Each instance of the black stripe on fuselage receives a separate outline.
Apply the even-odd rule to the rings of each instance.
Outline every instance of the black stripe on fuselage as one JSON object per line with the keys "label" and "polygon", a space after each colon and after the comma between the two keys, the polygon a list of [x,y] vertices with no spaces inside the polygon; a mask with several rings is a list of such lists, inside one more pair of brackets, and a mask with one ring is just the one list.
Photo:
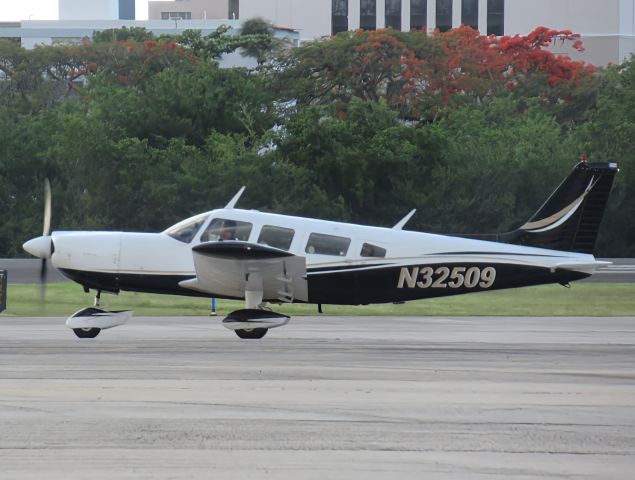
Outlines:
{"label": "black stripe on fuselage", "polygon": [[373,268],[379,268],[387,266],[395,265],[394,263],[374,264],[357,263],[355,264],[351,264],[335,266],[327,267],[318,267],[314,268],[308,267],[306,272],[310,274],[313,273],[327,272],[338,271],[343,271],[356,269]]}
{"label": "black stripe on fuselage", "polygon": [[[433,263],[392,266],[385,268],[332,272],[308,276],[309,303],[340,304],[365,304],[398,302],[505,289],[544,284],[566,283],[588,277],[589,274],[567,270],[523,265],[494,263],[471,261],[472,262]],[[432,285],[443,276],[443,271],[452,272],[456,268],[464,273],[470,269],[476,269],[480,275],[486,269],[495,270],[495,281],[489,286],[481,287],[489,282],[480,282],[470,287],[464,285],[452,289],[449,284],[452,277],[448,276],[436,286]],[[431,272],[427,269],[432,269],[432,283],[421,276],[421,272]],[[399,282],[405,268],[409,277],[412,282]]]}
{"label": "black stripe on fuselage", "polygon": [[[351,305],[398,302],[446,296],[543,284],[566,283],[588,277],[586,273],[560,269],[553,271],[549,268],[523,265],[480,262],[456,262],[432,264],[387,265],[383,268],[361,268],[353,266],[354,270],[325,271],[317,275],[307,275],[309,299],[307,303],[339,304]],[[212,295],[181,288],[178,283],[193,276],[148,274],[120,274],[62,269],[62,273],[72,280],[90,289],[116,292],[120,290],[199,297],[208,297]],[[421,287],[427,283],[419,274],[426,269],[434,270],[433,280],[437,280],[441,275],[436,272],[446,267],[450,272],[456,267],[464,272],[471,268],[476,268],[481,273],[487,268],[493,268],[496,272],[495,280],[491,286],[484,288],[480,286],[449,288],[449,278],[436,287]],[[400,282],[403,269],[407,269],[410,276],[417,276],[416,282]],[[236,298],[219,295],[215,295],[219,298]]]}
{"label": "black stripe on fuselage", "polygon": [[117,293],[122,290],[126,291],[199,297],[210,297],[210,295],[192,290],[183,288],[179,286],[179,282],[193,278],[193,276],[183,275],[139,274],[111,273],[103,272],[95,272],[66,269],[59,269],[65,276],[87,288],[91,289]]}

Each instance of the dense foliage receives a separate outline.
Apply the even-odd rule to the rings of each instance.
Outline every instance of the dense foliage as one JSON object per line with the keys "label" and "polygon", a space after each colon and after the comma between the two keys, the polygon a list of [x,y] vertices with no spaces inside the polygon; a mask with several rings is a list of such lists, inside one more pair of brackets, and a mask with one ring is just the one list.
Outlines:
{"label": "dense foliage", "polygon": [[[158,231],[185,217],[223,205],[244,183],[248,188],[241,203],[244,207],[390,226],[413,207],[419,210],[408,227],[437,232],[491,232],[512,229],[527,219],[584,153],[592,161],[619,161],[621,166],[597,252],[606,256],[635,256],[635,60],[601,70],[550,52],[547,47],[555,41],[569,42],[575,49],[583,48],[575,34],[541,28],[524,37],[485,37],[466,27],[443,33],[381,31],[344,33],[295,48],[272,39],[269,27],[254,21],[235,37],[224,28],[206,37],[195,31],[160,39],[140,29],[102,32],[82,45],[41,47],[28,51],[9,41],[0,41],[0,256],[22,256],[21,243],[41,231],[43,180],[50,177],[53,188],[55,229],[110,229]],[[217,62],[223,54],[235,51],[256,58],[254,69],[221,68]]]}

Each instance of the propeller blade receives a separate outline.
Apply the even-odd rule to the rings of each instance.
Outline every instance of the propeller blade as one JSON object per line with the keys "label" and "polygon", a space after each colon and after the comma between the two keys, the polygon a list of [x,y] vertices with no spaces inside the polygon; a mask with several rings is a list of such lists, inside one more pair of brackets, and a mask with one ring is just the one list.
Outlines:
{"label": "propeller blade", "polygon": [[46,286],[47,280],[46,282],[47,272],[47,259],[41,259],[40,278],[40,306],[43,308],[46,297]]}
{"label": "propeller blade", "polygon": [[[44,187],[44,208],[43,231],[43,236],[49,236],[51,228],[52,204],[52,198],[50,182],[48,178],[45,178]],[[43,309],[46,297],[47,269],[48,267],[46,258],[42,258],[40,272],[40,305]]]}
{"label": "propeller blade", "polygon": [[52,210],[52,205],[51,190],[50,181],[46,177],[44,185],[44,198],[45,202],[44,209],[44,215],[43,236],[46,236],[50,235],[51,220]]}
{"label": "propeller blade", "polygon": [[47,262],[46,258],[41,260],[40,277],[40,282],[42,283],[46,283],[47,267]]}

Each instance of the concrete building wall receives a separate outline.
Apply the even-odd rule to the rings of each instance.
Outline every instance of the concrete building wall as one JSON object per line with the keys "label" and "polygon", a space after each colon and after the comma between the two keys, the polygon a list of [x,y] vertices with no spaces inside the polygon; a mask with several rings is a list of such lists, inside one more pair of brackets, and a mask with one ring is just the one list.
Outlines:
{"label": "concrete building wall", "polygon": [[576,59],[599,65],[605,65],[611,63],[619,63],[635,52],[635,0],[505,0],[505,34],[527,34],[538,26],[544,26],[557,29],[568,29],[581,34],[585,51],[581,53],[561,45],[554,45],[551,51],[567,54]]}
{"label": "concrete building wall", "polygon": [[[569,29],[582,35],[586,50],[583,54],[555,44],[554,50],[596,64],[619,63],[635,51],[635,0],[504,0],[504,31],[505,35],[527,34],[540,25],[557,29]],[[331,17],[332,0],[240,0],[241,20],[258,16],[264,17],[275,24],[299,30],[303,41],[330,35],[332,30]],[[348,28],[353,31],[360,26],[360,0],[348,0]],[[487,33],[488,11],[488,0],[478,0],[478,27],[481,32]],[[433,31],[436,26],[437,0],[427,0],[427,31]],[[401,0],[402,31],[410,29],[410,0]],[[462,0],[452,0],[452,26],[457,27],[461,24]],[[376,0],[376,26],[381,29],[385,24],[385,0]]]}
{"label": "concrete building wall", "polygon": [[[279,26],[292,28],[300,31],[300,35],[303,40],[331,35],[331,0],[240,0],[240,16],[243,21],[255,17],[262,17]],[[349,9],[353,1],[349,0]]]}
{"label": "concrete building wall", "polygon": [[564,44],[557,43],[551,47],[551,51],[556,54],[564,54],[569,56],[575,60],[581,60],[596,65],[607,65],[611,63],[616,64],[621,62],[623,58],[620,54],[620,37],[616,35],[614,36],[586,36],[582,37],[584,52],[579,52],[570,47],[570,44]]}
{"label": "concrete building wall", "polygon": [[148,1],[148,20],[162,20],[162,12],[191,12],[191,20],[212,19],[228,19],[228,10],[229,4],[228,0],[180,0],[176,1]]}
{"label": "concrete building wall", "polygon": [[119,18],[119,0],[59,0],[59,20],[115,20]]}
{"label": "concrete building wall", "polygon": [[558,29],[569,29],[575,32],[587,34],[614,34],[620,31],[620,0],[505,0],[505,33],[527,34],[538,26],[543,26]]}

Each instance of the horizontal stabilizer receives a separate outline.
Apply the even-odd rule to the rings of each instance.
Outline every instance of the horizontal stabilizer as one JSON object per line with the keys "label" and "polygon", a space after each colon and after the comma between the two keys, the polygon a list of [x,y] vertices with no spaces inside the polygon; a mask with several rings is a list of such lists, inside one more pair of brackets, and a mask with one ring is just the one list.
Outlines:
{"label": "horizontal stabilizer", "polygon": [[613,262],[601,261],[595,261],[597,262],[577,263],[562,263],[555,266],[559,269],[586,273],[588,274],[592,274],[599,268],[607,265],[611,265]]}

